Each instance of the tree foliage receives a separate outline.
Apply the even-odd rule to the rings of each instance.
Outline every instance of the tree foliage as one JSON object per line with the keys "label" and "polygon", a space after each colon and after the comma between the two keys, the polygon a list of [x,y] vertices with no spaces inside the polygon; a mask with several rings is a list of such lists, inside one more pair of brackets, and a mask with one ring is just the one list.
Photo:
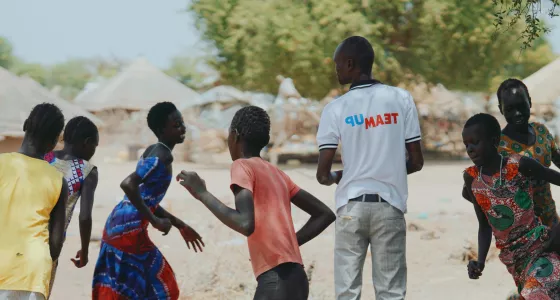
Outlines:
{"label": "tree foliage", "polygon": [[195,57],[185,56],[178,56],[172,58],[169,68],[165,71],[167,75],[172,77],[183,84],[189,87],[194,89],[199,88],[203,84],[204,78],[203,73],[199,71],[200,63],[206,60]]}
{"label": "tree foliage", "polygon": [[[509,33],[497,34],[494,19],[495,0],[377,0],[374,5],[373,0],[308,0],[304,1],[282,0],[193,0],[191,7],[197,18],[197,25],[206,40],[212,42],[219,52],[214,67],[221,73],[222,82],[246,89],[276,93],[278,88],[275,78],[278,74],[291,77],[304,96],[320,98],[333,88],[337,87],[332,60],[333,52],[339,42],[350,35],[363,35],[373,43],[376,54],[374,76],[382,81],[396,85],[419,79],[434,83],[442,83],[450,88],[475,91],[486,91],[492,87],[494,79],[506,76],[524,77],[549,62],[552,55],[549,45],[542,39],[531,41],[539,46],[520,53],[518,37],[523,31],[523,24],[513,24]],[[534,61],[527,58],[539,58]]]}
{"label": "tree foliage", "polygon": [[[560,5],[560,0],[549,0],[545,1],[541,0],[491,0],[495,6],[495,27],[508,29],[521,23],[524,25],[520,35],[523,42],[522,49],[526,49],[532,46],[533,42],[539,38],[545,33],[549,32],[549,28],[542,22],[543,12],[550,17],[554,17],[558,16],[557,9]],[[546,9],[543,5],[548,6]]]}
{"label": "tree foliage", "polygon": [[0,36],[0,67],[6,68],[6,69],[10,68],[12,64],[14,59],[12,46],[10,42],[7,39]]}
{"label": "tree foliage", "polygon": [[36,63],[27,63],[17,58],[15,58],[10,71],[19,76],[26,75],[33,79],[37,82],[44,86],[47,86],[47,81],[49,77],[49,70],[44,66],[40,64]]}

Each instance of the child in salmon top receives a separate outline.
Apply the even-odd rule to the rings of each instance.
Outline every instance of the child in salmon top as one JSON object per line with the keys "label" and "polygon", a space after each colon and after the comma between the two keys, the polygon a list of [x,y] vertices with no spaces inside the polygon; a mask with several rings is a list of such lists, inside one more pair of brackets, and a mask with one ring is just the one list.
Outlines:
{"label": "child in salmon top", "polygon": [[[300,188],[283,172],[260,157],[261,150],[270,142],[270,120],[268,114],[262,109],[252,105],[239,110],[234,116],[229,130],[228,145],[233,162],[231,169],[231,189],[235,196],[236,209],[231,209],[222,203],[206,189],[205,182],[194,172],[182,171],[176,178],[195,198],[199,200],[223,223],[234,230],[248,237],[248,246],[253,269],[258,284],[254,299],[271,299],[300,300],[307,299],[309,291],[308,280],[304,270],[299,247],[318,235],[336,219],[334,213],[323,203],[312,195]],[[311,218],[296,234],[291,213],[291,203],[310,214]]]}

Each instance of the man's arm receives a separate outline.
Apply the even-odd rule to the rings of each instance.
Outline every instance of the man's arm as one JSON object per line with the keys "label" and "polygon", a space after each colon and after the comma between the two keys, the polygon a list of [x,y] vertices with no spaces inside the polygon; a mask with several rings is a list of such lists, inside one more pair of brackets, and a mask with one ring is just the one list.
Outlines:
{"label": "man's arm", "polygon": [[305,225],[296,233],[298,243],[299,247],[317,236],[336,220],[336,216],[323,202],[304,190],[300,189],[291,200],[293,204],[307,213],[311,216]]}
{"label": "man's arm", "polygon": [[407,174],[411,174],[420,171],[423,167],[424,161],[421,146],[421,131],[417,109],[413,98],[411,94],[407,92],[405,96],[405,100],[406,106],[404,114],[404,120],[405,146],[408,154],[408,158],[406,164]]}
{"label": "man's arm", "polygon": [[329,186],[334,183],[338,184],[342,176],[342,171],[331,172],[332,165],[334,160],[339,143],[340,137],[340,133],[337,124],[337,118],[333,111],[333,107],[329,103],[324,109],[321,115],[316,139],[319,147],[319,159],[316,176],[317,179],[320,184]]}
{"label": "man's arm", "polygon": [[253,233],[255,228],[254,207],[253,192],[235,185],[232,186],[235,197],[236,210],[230,208],[217,199],[214,195],[207,191],[201,193],[199,199],[222,223],[234,230],[248,237]]}
{"label": "man's arm", "polygon": [[319,155],[319,159],[317,171],[316,176],[317,179],[320,184],[329,186],[335,183],[338,184],[343,174],[342,170],[331,172],[332,165],[336,154],[336,148],[328,148],[320,150]]}
{"label": "man's arm", "polygon": [[60,255],[64,239],[64,234],[66,218],[66,204],[68,196],[68,190],[67,181],[62,177],[62,185],[61,190],[58,201],[52,210],[50,214],[49,225],[49,240],[50,254],[53,261],[57,260]]}
{"label": "man's arm", "polygon": [[406,144],[406,149],[408,153],[408,158],[406,164],[407,174],[411,174],[419,171],[423,168],[424,162],[423,154],[422,152],[420,139],[416,141],[407,143]]}
{"label": "man's arm", "polygon": [[87,257],[89,246],[92,228],[92,213],[94,200],[94,196],[95,192],[98,182],[98,173],[97,168],[93,168],[84,181],[84,184],[82,188],[82,193],[80,201],[79,226],[80,232],[81,244],[82,256]]}

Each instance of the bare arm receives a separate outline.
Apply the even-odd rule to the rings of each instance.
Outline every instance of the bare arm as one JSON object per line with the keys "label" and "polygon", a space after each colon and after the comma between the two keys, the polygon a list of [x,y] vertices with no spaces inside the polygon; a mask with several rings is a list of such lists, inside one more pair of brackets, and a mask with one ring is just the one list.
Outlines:
{"label": "bare arm", "polygon": [[224,224],[234,230],[248,237],[253,233],[255,228],[254,207],[253,192],[235,185],[234,186],[233,190],[235,197],[235,201],[236,209],[232,209],[225,205],[209,192],[207,191],[200,193],[199,200]]}
{"label": "bare arm", "polygon": [[169,219],[172,225],[177,228],[181,228],[182,226],[186,225],[183,221],[167,211],[160,205],[158,205],[158,206],[154,213],[156,217]]}
{"label": "bare arm", "polygon": [[317,236],[327,228],[332,223],[336,220],[335,214],[321,201],[306,191],[301,189],[291,200],[293,204],[307,213],[311,216],[307,222],[296,234],[299,246],[303,245]]}
{"label": "bare arm", "polygon": [[145,219],[149,221],[152,225],[156,221],[156,217],[149,208],[144,202],[139,191],[139,187],[142,182],[142,178],[138,174],[134,172],[124,179],[120,186],[130,201]]}
{"label": "bare arm", "polygon": [[462,197],[467,200],[467,201],[472,202],[470,198],[469,192],[468,191],[466,185],[463,185],[462,193]]}
{"label": "bare arm", "polygon": [[97,168],[94,168],[89,174],[84,181],[84,186],[83,184],[80,204],[79,225],[80,231],[81,245],[82,255],[87,256],[88,252],[92,228],[92,213],[94,200],[94,196],[95,192],[98,182],[98,173]]}
{"label": "bare arm", "polygon": [[58,200],[56,204],[50,214],[49,225],[49,240],[50,254],[53,261],[57,260],[60,255],[64,239],[64,234],[66,218],[66,204],[68,196],[68,190],[67,181],[62,177],[62,185],[60,195]]}
{"label": "bare arm", "polygon": [[316,176],[317,179],[320,184],[329,186],[335,183],[338,184],[343,175],[343,171],[341,170],[334,172],[334,175],[331,171],[332,166],[337,149],[328,148],[320,150],[319,155],[319,159],[317,171]]}
{"label": "bare arm", "polygon": [[535,160],[531,158],[527,157],[522,157],[519,163],[519,171],[524,175],[529,177],[533,177],[538,179],[543,180],[555,185],[560,186],[560,173],[552,169],[545,167]]}
{"label": "bare arm", "polygon": [[416,141],[414,142],[406,143],[406,148],[409,157],[406,163],[407,174],[411,174],[422,170],[424,164],[424,160],[420,141]]}
{"label": "bare arm", "polygon": [[478,234],[478,263],[484,267],[486,260],[488,252],[489,251],[492,239],[492,229],[488,222],[487,218],[472,193],[471,186],[473,178],[468,174],[464,172],[464,178],[466,190],[468,196],[470,200],[473,204],[478,221],[479,225]]}

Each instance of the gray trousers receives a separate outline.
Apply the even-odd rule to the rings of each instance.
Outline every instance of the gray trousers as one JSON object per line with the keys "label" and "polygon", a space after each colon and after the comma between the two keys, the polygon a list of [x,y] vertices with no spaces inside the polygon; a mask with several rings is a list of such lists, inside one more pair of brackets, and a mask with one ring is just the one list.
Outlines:
{"label": "gray trousers", "polygon": [[407,278],[406,253],[406,224],[403,213],[386,202],[373,203],[369,202],[349,202],[346,206],[339,208],[336,224],[334,261],[335,281],[335,292],[337,300],[357,300],[361,299],[362,274],[368,246],[371,246],[372,269],[372,277],[376,300],[400,300],[405,298]]}
{"label": "gray trousers", "polygon": [[5,290],[0,290],[0,300],[43,300],[46,298],[40,293],[27,291]]}

